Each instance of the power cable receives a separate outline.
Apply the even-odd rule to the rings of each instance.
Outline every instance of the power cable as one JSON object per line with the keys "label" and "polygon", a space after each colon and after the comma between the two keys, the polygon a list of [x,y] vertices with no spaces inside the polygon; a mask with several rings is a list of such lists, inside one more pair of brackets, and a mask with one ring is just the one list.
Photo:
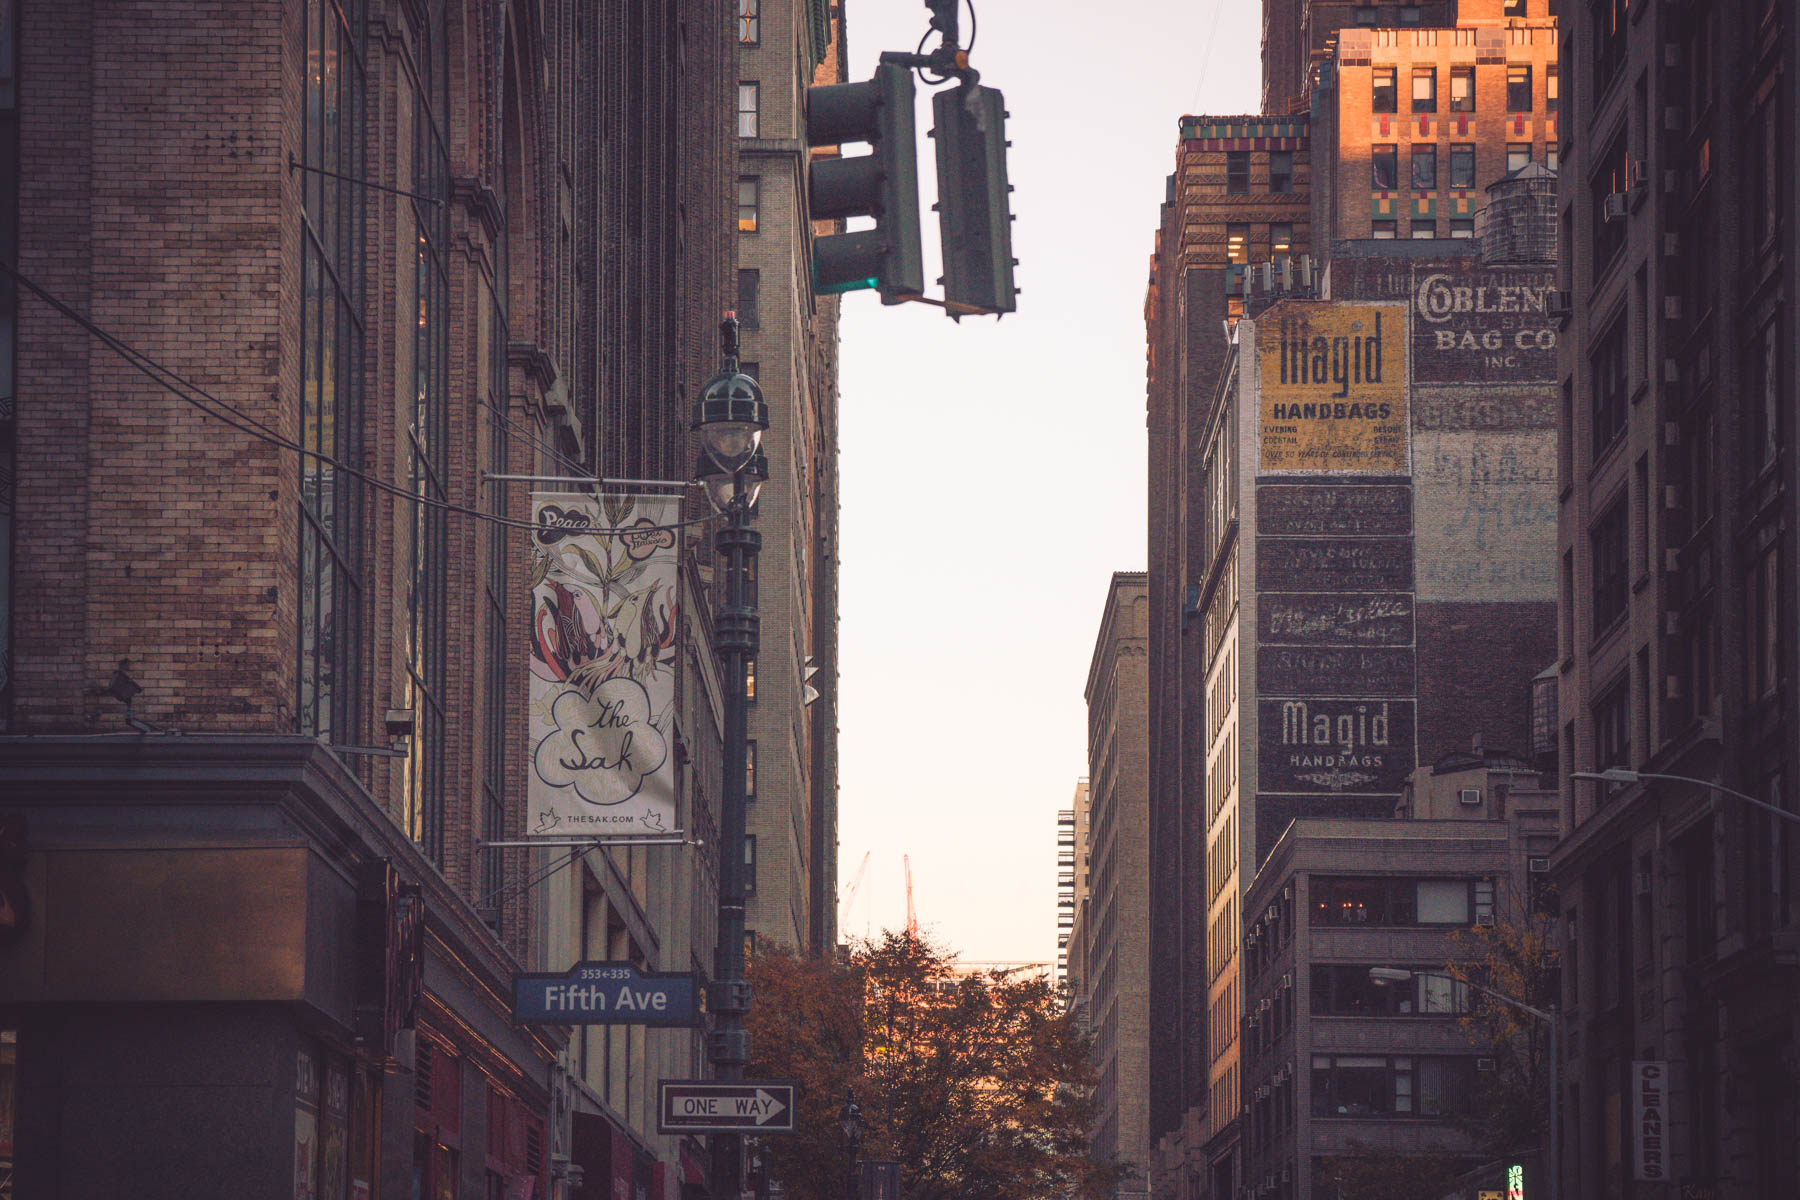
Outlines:
{"label": "power cable", "polygon": [[[289,439],[249,414],[219,398],[110,333],[42,287],[9,262],[0,259],[0,266],[36,297],[102,343],[167,392],[205,414],[256,439],[312,459],[381,492],[427,507],[507,528],[537,530],[536,522],[500,516],[414,492]],[[667,524],[635,526],[640,531],[674,530],[721,520],[725,514],[717,514]]]}

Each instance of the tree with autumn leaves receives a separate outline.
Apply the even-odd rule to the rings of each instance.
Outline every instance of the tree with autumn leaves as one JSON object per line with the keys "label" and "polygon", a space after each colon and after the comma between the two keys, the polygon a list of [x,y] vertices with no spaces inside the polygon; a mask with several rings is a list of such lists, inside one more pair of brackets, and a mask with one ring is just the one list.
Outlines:
{"label": "tree with autumn leaves", "polygon": [[751,1078],[792,1079],[801,1085],[796,1133],[766,1138],[767,1167],[791,1200],[851,1200],[851,1150],[838,1116],[853,1087],[863,1122],[859,1157],[900,1163],[902,1200],[1101,1200],[1129,1172],[1119,1165],[1094,1160],[1087,1138],[1095,1110],[1087,1040],[1046,980],[1002,971],[964,972],[951,952],[909,933],[889,932],[834,962],[759,947],[749,970],[753,986]]}

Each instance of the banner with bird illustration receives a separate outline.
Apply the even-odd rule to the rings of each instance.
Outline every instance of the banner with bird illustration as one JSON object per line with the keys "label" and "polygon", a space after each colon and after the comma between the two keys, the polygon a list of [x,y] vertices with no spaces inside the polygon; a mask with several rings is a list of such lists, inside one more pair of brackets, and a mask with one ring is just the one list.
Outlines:
{"label": "banner with bird illustration", "polygon": [[675,528],[681,513],[676,497],[537,493],[533,497],[531,663],[528,724],[532,749],[525,833],[538,837],[671,835],[677,831],[677,780],[673,750],[679,564]]}

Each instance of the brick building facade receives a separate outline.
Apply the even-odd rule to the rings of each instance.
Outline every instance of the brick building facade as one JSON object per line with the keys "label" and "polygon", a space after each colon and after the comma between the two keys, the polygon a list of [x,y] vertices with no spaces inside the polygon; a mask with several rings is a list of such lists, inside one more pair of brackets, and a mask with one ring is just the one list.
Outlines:
{"label": "brick building facade", "polygon": [[804,128],[807,87],[844,82],[842,9],[817,0],[754,0],[738,21],[737,151],[738,311],[744,324],[743,349],[771,403],[771,427],[763,438],[772,473],[756,508],[764,542],[756,580],[762,632],[749,725],[754,748],[753,794],[748,826],[754,847],[754,886],[746,918],[757,936],[822,954],[836,947],[837,849],[837,578],[838,492],[837,339],[839,298],[813,295],[807,182],[810,159]]}
{"label": "brick building facade", "polygon": [[[536,1194],[672,1196],[699,1159],[652,1130],[653,1079],[700,1072],[700,1032],[633,1029],[579,1038],[510,1020],[511,975],[522,968],[562,969],[573,949],[668,970],[710,969],[714,866],[693,846],[568,852],[495,848],[523,826],[528,567],[526,490],[482,475],[688,477],[693,460],[683,393],[716,367],[715,323],[731,296],[731,22],[710,3],[660,0],[599,12],[570,1],[327,0],[158,7],[6,0],[3,221],[19,250],[6,298],[12,537],[0,816],[23,818],[26,850],[17,874],[33,916],[0,954],[0,991],[17,1056],[16,1179],[22,1194],[287,1194]],[[682,811],[703,830],[718,789],[717,696],[710,696],[702,527],[683,527],[686,626],[677,719],[685,748]],[[584,1188],[568,1191],[569,1163],[587,1168]]]}
{"label": "brick building facade", "polygon": [[[1570,836],[1551,862],[1563,905],[1566,1042],[1563,1195],[1644,1198],[1678,1185],[1729,1200],[1789,1193],[1800,1166],[1800,978],[1800,831],[1719,788],[1793,811],[1800,763],[1796,610],[1796,296],[1800,190],[1794,186],[1800,22],[1791,3],[1729,2],[1705,5],[1608,4],[1565,11],[1563,74],[1572,84],[1561,127],[1563,271],[1571,302],[1560,341],[1559,720],[1555,740]],[[1645,1170],[1632,1122],[1637,1064],[1666,1063],[1670,1099],[1660,1183]],[[1615,785],[1569,780],[1570,773],[1611,768],[1681,777]]]}
{"label": "brick building facade", "polygon": [[1084,696],[1088,707],[1087,864],[1080,905],[1082,947],[1079,955],[1085,1024],[1093,1039],[1097,1111],[1091,1146],[1096,1157],[1128,1163],[1134,1176],[1119,1185],[1119,1196],[1144,1195],[1149,1161],[1147,1094],[1142,1085],[1148,1074],[1148,931],[1143,917],[1148,907],[1147,746],[1147,575],[1137,572],[1115,572],[1109,585]]}

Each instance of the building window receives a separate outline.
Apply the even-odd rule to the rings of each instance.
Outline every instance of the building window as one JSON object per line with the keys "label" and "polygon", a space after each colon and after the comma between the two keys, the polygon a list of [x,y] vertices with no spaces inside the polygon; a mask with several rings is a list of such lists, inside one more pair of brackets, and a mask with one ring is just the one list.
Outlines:
{"label": "building window", "polygon": [[1624,432],[1628,418],[1628,329],[1622,316],[1602,336],[1590,361],[1594,444],[1594,458],[1600,458]]}
{"label": "building window", "polygon": [[1249,251],[1248,243],[1250,228],[1249,224],[1231,223],[1226,226],[1227,259],[1229,263],[1239,265],[1247,264]]}
{"label": "building window", "polygon": [[739,137],[754,138],[759,136],[759,83],[755,81],[740,81],[737,90],[737,131]]}
{"label": "building window", "polygon": [[1545,167],[1552,172],[1559,172],[1559,149],[1554,145],[1547,143],[1545,153]]}
{"label": "building window", "polygon": [[[1626,56],[1627,21],[1631,0],[1597,0],[1592,6],[1594,98],[1603,95],[1617,76]],[[1701,62],[1703,58],[1697,57],[1692,61]],[[1700,22],[1701,28],[1705,28],[1706,22]]]}
{"label": "building window", "polygon": [[1508,143],[1506,150],[1506,170],[1508,174],[1519,171],[1532,162],[1532,145],[1528,143]]}
{"label": "building window", "polygon": [[759,179],[753,176],[739,177],[737,188],[737,204],[738,230],[742,233],[757,233],[759,226],[760,189]]}
{"label": "building window", "polygon": [[1507,111],[1513,113],[1528,113],[1532,111],[1532,67],[1528,64],[1509,64],[1507,68],[1506,87]]}
{"label": "building window", "polygon": [[1226,156],[1226,190],[1228,194],[1245,194],[1249,193],[1250,169],[1250,153],[1246,151],[1227,151]]}
{"label": "building window", "polygon": [[[442,861],[444,833],[448,553],[447,475],[449,464],[449,207],[413,200],[411,208],[417,233],[413,309],[417,315],[413,350],[414,388],[406,439],[410,490],[419,497],[404,535],[410,551],[410,566],[403,588],[408,620],[401,649],[407,676],[406,704],[414,712],[415,736],[403,776],[405,825],[410,835],[434,861]],[[447,197],[449,185],[448,144],[440,120],[447,108],[447,45],[443,5],[437,5],[417,28],[414,122],[414,192],[426,197]]]}
{"label": "building window", "polygon": [[1398,67],[1375,67],[1370,74],[1370,96],[1368,100],[1368,110],[1373,113],[1400,113],[1400,97],[1397,82]]}
{"label": "building window", "polygon": [[1449,224],[1449,235],[1451,239],[1472,239],[1474,235],[1474,218],[1451,218]]}
{"label": "building window", "polygon": [[1554,115],[1558,111],[1559,97],[1559,68],[1554,64],[1546,67],[1546,112]]}
{"label": "building window", "polygon": [[1527,5],[1526,0],[1504,0],[1503,7],[1503,16],[1511,18],[1524,18],[1527,14]]}
{"label": "building window", "polygon": [[1314,876],[1311,881],[1313,911],[1310,923],[1316,926],[1412,926],[1424,925],[1469,926],[1479,898],[1476,886],[1484,881],[1465,879],[1421,879],[1406,877],[1340,877]]}
{"label": "building window", "polygon": [[738,20],[738,42],[743,45],[758,45],[760,41],[760,0],[737,0]]}
{"label": "building window", "polygon": [[1377,67],[1372,69],[1371,78],[1371,113],[1397,113],[1397,67]]}
{"label": "building window", "polygon": [[[11,731],[13,689],[12,588],[9,583],[14,563],[12,531],[16,521],[17,412],[14,379],[17,343],[17,286],[12,274],[0,272],[0,732]],[[16,263],[16,232],[19,209],[19,133],[16,59],[17,53],[17,5],[15,0],[0,0],[0,243]],[[0,1104],[12,1097],[0,1095]]]}
{"label": "building window", "polygon": [[1601,770],[1615,766],[1627,766],[1629,757],[1630,692],[1629,679],[1622,679],[1605,693],[1591,706],[1594,724],[1595,770]]}
{"label": "building window", "polygon": [[1312,965],[1309,990],[1311,1013],[1318,1016],[1363,1016],[1372,1017],[1460,1015],[1470,1011],[1472,991],[1467,986],[1435,973],[1442,966],[1421,966],[1411,982],[1398,985],[1377,985],[1370,980],[1369,967],[1382,964],[1353,964]]}
{"label": "building window", "polygon": [[757,835],[747,833],[744,837],[744,889],[746,894],[754,894],[757,889],[758,859],[757,846]]}
{"label": "building window", "polygon": [[[1625,245],[1627,220],[1622,217],[1607,217],[1606,202],[1609,196],[1627,194],[1629,186],[1627,140],[1622,131],[1613,143],[1592,183],[1593,223],[1592,270],[1597,277]],[[1706,228],[1705,222],[1690,222],[1690,228]]]}
{"label": "building window", "polygon": [[1753,704],[1776,690],[1780,677],[1780,650],[1781,598],[1779,542],[1770,545],[1758,556],[1745,573],[1746,698]]}
{"label": "building window", "polygon": [[[361,298],[364,260],[361,236],[364,191],[345,180],[308,170],[301,187],[300,435],[308,453],[299,460],[300,494],[296,722],[299,732],[327,741],[356,742],[363,713],[361,545],[364,493],[334,465],[361,461],[362,391],[359,367],[363,342]],[[305,164],[360,179],[364,170],[364,23],[361,3],[309,0],[305,14],[308,61],[318,65],[306,73],[302,143]]]}
{"label": "building window", "polygon": [[1410,224],[1409,237],[1414,240],[1434,239],[1438,236],[1435,223],[1424,219],[1416,219]]}
{"label": "building window", "polygon": [[1359,26],[1374,26],[1380,23],[1380,10],[1373,6],[1359,6],[1355,12],[1355,24]]}
{"label": "building window", "polygon": [[1312,1115],[1317,1118],[1419,1117],[1438,1118],[1469,1113],[1474,1087],[1474,1060],[1467,1058],[1429,1058],[1341,1055],[1313,1055],[1312,1060]]}
{"label": "building window", "polygon": [[1475,111],[1475,72],[1473,66],[1452,66],[1450,80],[1449,111],[1453,113],[1470,113]]}
{"label": "building window", "polygon": [[1372,177],[1371,184],[1373,190],[1382,191],[1389,191],[1397,189],[1397,147],[1391,143],[1371,146]]}
{"label": "building window", "polygon": [[1747,348],[1748,386],[1746,390],[1744,448],[1748,472],[1753,477],[1775,460],[1781,431],[1780,345],[1779,320],[1769,320]]}
{"label": "building window", "polygon": [[747,739],[745,744],[746,748],[745,765],[745,800],[755,800],[757,795],[757,743],[755,739]]}
{"label": "building window", "polygon": [[1422,9],[1415,5],[1408,5],[1398,8],[1398,21],[1401,26],[1419,26],[1422,22]]}
{"label": "building window", "polygon": [[1272,260],[1279,265],[1288,261],[1292,252],[1293,224],[1285,223],[1271,223],[1269,227],[1270,244]]}
{"label": "building window", "polygon": [[747,268],[737,270],[737,305],[736,314],[742,326],[747,329],[760,329],[759,308],[760,270]]}
{"label": "building window", "polygon": [[1449,187],[1453,189],[1470,189],[1474,187],[1475,167],[1475,148],[1473,144],[1453,144],[1450,148],[1450,162]]}
{"label": "building window", "polygon": [[751,704],[757,701],[757,661],[755,657],[747,657],[745,664],[745,700]]}
{"label": "building window", "polygon": [[1294,189],[1293,185],[1294,173],[1294,155],[1292,151],[1271,151],[1269,155],[1269,191],[1278,194],[1291,193]]}
{"label": "building window", "polygon": [[1396,222],[1392,220],[1376,220],[1371,223],[1371,237],[1375,240],[1395,240],[1397,235]]}
{"label": "building window", "polygon": [[1592,577],[1592,632],[1596,639],[1625,617],[1629,599],[1629,498],[1621,496],[1590,529]]}
{"label": "building window", "polygon": [[1437,187],[1437,153],[1436,146],[1432,144],[1419,143],[1412,146],[1410,158],[1411,178],[1411,187],[1413,191],[1435,191]]}
{"label": "building window", "polygon": [[1435,67],[1415,67],[1412,73],[1412,113],[1435,113],[1437,109],[1437,76]]}

